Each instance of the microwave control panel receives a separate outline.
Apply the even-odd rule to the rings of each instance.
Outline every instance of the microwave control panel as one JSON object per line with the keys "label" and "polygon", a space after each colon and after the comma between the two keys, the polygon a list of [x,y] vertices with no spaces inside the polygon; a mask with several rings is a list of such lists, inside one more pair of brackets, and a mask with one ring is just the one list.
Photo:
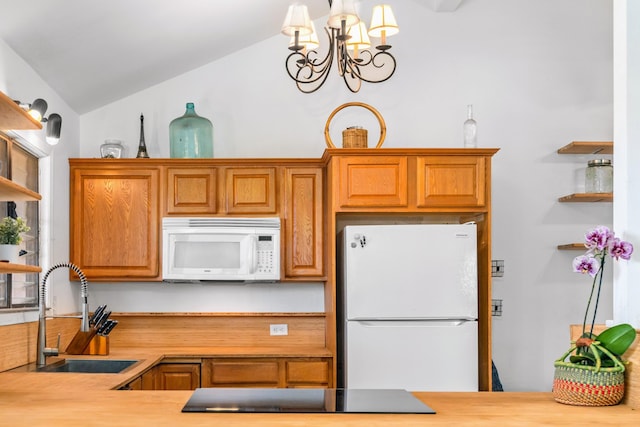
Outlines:
{"label": "microwave control panel", "polygon": [[272,273],[275,268],[279,268],[279,266],[274,266],[274,236],[270,235],[259,235],[257,245],[257,273]]}

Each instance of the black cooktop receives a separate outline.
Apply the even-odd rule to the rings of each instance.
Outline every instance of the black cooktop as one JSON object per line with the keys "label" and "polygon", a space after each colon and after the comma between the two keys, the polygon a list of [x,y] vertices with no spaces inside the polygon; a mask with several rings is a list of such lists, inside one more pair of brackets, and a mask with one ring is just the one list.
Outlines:
{"label": "black cooktop", "polygon": [[422,402],[406,390],[392,389],[293,389],[261,388],[197,388],[183,408],[181,412],[231,412],[274,413],[379,413],[402,414],[435,414],[434,410]]}

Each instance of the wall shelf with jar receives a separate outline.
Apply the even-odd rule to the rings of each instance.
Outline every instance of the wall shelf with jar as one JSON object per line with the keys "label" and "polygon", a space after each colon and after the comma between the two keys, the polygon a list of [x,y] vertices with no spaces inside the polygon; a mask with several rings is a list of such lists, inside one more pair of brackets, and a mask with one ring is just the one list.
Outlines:
{"label": "wall shelf with jar", "polygon": [[[558,198],[558,201],[564,203],[579,203],[581,202],[590,203],[613,202],[613,191],[599,192],[604,189],[611,190],[612,184],[612,168],[610,160],[602,159],[589,161],[585,177],[585,193],[575,193]],[[557,150],[557,154],[613,155],[613,141],[574,141]],[[584,243],[570,243],[556,246],[560,250],[585,250]]]}

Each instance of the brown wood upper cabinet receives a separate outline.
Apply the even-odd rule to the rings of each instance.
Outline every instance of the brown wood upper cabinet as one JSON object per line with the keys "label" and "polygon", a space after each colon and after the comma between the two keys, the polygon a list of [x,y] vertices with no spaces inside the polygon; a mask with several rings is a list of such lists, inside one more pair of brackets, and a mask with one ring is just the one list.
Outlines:
{"label": "brown wood upper cabinet", "polygon": [[91,280],[158,280],[160,275],[159,262],[159,235],[160,231],[159,212],[159,172],[157,168],[133,167],[129,165],[119,165],[89,160],[85,163],[79,162],[71,162],[70,173],[70,207],[70,244],[71,262],[75,263]]}
{"label": "brown wood upper cabinet", "polygon": [[241,167],[243,168],[226,168],[226,212],[232,214],[273,214],[277,213],[276,197],[276,167],[249,168]]}
{"label": "brown wood upper cabinet", "polygon": [[417,207],[422,208],[442,206],[452,207],[457,206],[477,207],[485,205],[485,164],[488,160],[484,157],[472,156],[453,156],[449,157],[437,156],[416,157],[417,166],[416,170],[417,178]]}
{"label": "brown wood upper cabinet", "polygon": [[324,221],[323,184],[323,178],[322,167],[293,167],[284,169],[285,186],[284,215],[284,266],[286,278],[296,278],[319,277],[324,275],[323,255],[324,251],[323,225]]}
{"label": "brown wood upper cabinet", "polygon": [[218,169],[211,167],[200,167],[184,168],[168,167],[166,171],[166,177],[167,181],[166,190],[166,214],[213,214],[217,213],[217,179]]}
{"label": "brown wood upper cabinet", "polygon": [[410,150],[370,150],[370,155],[364,152],[359,155],[339,154],[337,150],[332,150],[331,173],[337,185],[337,192],[333,195],[338,211],[406,212],[451,210],[451,208],[476,208],[484,206],[486,202],[486,193],[485,184],[488,160],[485,156],[471,155],[463,155],[460,150],[448,149],[437,155],[412,155]]}
{"label": "brown wood upper cabinet", "polygon": [[348,156],[339,158],[339,180],[340,186],[338,194],[339,200],[339,206],[347,208],[352,207],[407,207],[407,157]]}

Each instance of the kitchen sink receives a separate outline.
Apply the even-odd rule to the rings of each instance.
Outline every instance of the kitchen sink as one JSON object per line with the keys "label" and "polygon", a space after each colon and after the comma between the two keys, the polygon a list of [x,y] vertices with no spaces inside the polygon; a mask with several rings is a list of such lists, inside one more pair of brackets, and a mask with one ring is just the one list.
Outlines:
{"label": "kitchen sink", "polygon": [[138,362],[138,360],[122,360],[102,359],[98,360],[90,359],[67,359],[42,367],[35,369],[39,372],[51,372],[86,373],[119,373]]}

